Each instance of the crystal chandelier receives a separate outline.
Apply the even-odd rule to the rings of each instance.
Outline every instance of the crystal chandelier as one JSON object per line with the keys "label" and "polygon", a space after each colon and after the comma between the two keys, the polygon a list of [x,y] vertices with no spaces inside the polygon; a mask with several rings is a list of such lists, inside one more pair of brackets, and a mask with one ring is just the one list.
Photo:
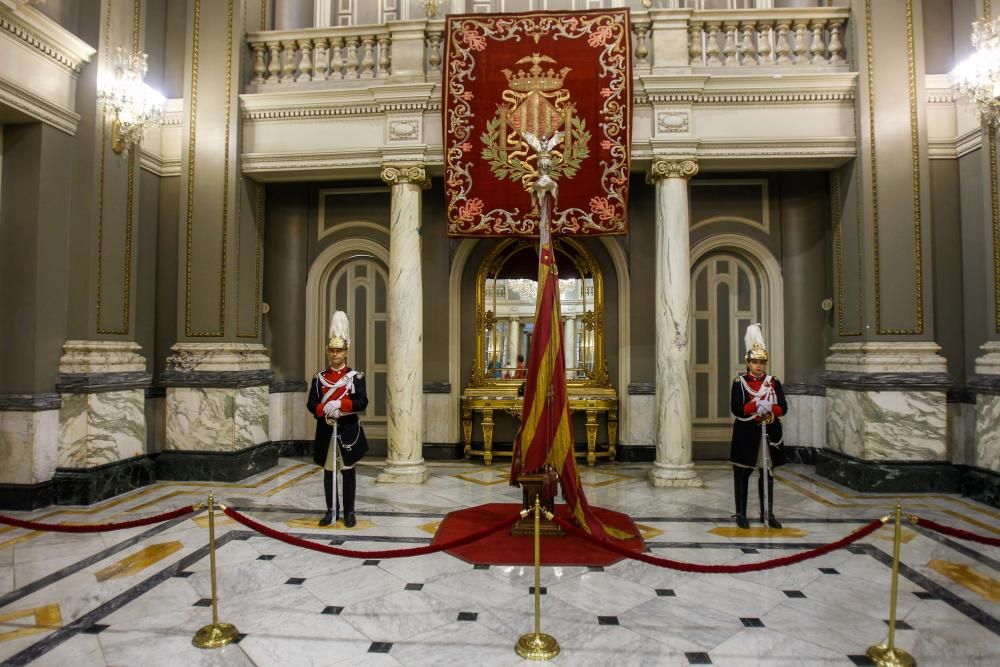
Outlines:
{"label": "crystal chandelier", "polygon": [[975,51],[971,56],[957,66],[953,73],[961,95],[974,105],[979,116],[991,126],[995,127],[1000,119],[1000,17],[992,20],[987,16],[980,20],[973,22],[973,32],[971,38]]}
{"label": "crystal chandelier", "polygon": [[131,53],[123,47],[116,47],[114,74],[106,74],[99,85],[99,96],[105,105],[105,112],[113,117],[112,136],[112,149],[117,155],[131,149],[142,140],[143,132],[150,126],[162,122],[165,103],[165,97],[142,81],[148,68],[146,53]]}

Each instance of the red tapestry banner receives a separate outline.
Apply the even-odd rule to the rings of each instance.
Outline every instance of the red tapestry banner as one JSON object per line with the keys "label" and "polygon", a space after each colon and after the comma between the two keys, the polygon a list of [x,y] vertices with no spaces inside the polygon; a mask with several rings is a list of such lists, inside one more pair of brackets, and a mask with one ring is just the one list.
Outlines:
{"label": "red tapestry banner", "polygon": [[551,156],[550,176],[557,182],[551,232],[558,235],[626,234],[630,156],[632,87],[629,14],[627,9],[597,11],[451,15],[447,17],[443,111],[448,235],[453,237],[539,235],[539,211],[531,196],[531,186],[538,177],[538,154],[547,151]]}

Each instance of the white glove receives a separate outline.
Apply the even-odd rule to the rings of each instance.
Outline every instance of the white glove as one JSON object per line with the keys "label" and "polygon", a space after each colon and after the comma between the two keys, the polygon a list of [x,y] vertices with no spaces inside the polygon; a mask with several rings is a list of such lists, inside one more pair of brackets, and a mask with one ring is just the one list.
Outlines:
{"label": "white glove", "polygon": [[328,417],[335,417],[334,413],[337,412],[339,413],[341,405],[341,400],[335,399],[328,402],[324,405],[324,415]]}
{"label": "white glove", "polygon": [[343,415],[342,411],[338,409],[339,410],[333,410],[332,413],[327,415],[329,418],[334,419],[338,419]]}
{"label": "white glove", "polygon": [[762,399],[757,401],[757,414],[766,414],[772,412],[772,402],[764,399]]}

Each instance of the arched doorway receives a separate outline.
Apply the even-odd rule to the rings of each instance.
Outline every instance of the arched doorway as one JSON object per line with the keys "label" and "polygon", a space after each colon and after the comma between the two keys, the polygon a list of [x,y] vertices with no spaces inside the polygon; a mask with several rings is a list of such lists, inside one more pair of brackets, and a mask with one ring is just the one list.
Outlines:
{"label": "arched doorway", "polygon": [[730,386],[735,376],[744,370],[744,333],[749,323],[762,323],[771,359],[770,370],[778,375],[783,365],[783,313],[782,282],[779,263],[764,246],[747,238],[734,235],[720,235],[698,244],[692,251],[690,376],[692,401],[693,441],[701,445],[695,453],[698,458],[717,458],[727,456],[732,420],[729,407]]}

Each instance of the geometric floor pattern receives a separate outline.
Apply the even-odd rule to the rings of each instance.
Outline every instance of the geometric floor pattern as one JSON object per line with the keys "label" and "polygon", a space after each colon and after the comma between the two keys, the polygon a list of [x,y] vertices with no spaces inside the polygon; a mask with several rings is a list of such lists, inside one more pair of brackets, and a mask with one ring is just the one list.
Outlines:
{"label": "geometric floor pattern", "polygon": [[[100,534],[42,533],[18,528],[0,527],[0,663],[81,667],[111,665],[374,665],[445,665],[510,666],[526,664],[513,651],[517,639],[534,628],[534,569],[520,566],[473,566],[444,554],[390,560],[341,558],[301,549],[259,535],[221,515],[215,516],[220,621],[236,625],[239,641],[222,649],[204,650],[191,645],[195,631],[212,621],[207,519],[205,513],[151,526]],[[782,569],[736,575],[684,573],[626,560],[604,568],[546,567],[541,570],[541,630],[557,639],[562,650],[552,665],[864,665],[866,648],[887,639],[891,577],[892,525],[845,549]],[[91,507],[60,507],[9,515],[46,522],[100,523],[141,518],[203,500],[208,494],[271,527],[307,539],[366,551],[426,545],[447,512],[479,504],[520,502],[520,491],[506,484],[507,466],[456,462],[431,463],[428,483],[417,486],[375,484],[380,461],[359,464],[357,527],[316,528],[323,502],[320,469],[301,459],[282,459],[277,468],[239,483],[160,483]],[[697,464],[704,488],[653,488],[647,480],[650,465],[605,463],[580,471],[590,503],[629,514],[643,533],[651,554],[699,564],[745,563],[787,555],[834,541],[892,510],[897,497],[856,493],[816,476],[810,465],[781,467],[775,489],[775,510],[787,531],[732,531],[731,469],[721,464]],[[895,643],[923,665],[1000,665],[1000,551],[907,525],[903,531]],[[1000,512],[971,500],[945,494],[903,494],[904,510],[949,526],[989,535],[1000,535]]]}

